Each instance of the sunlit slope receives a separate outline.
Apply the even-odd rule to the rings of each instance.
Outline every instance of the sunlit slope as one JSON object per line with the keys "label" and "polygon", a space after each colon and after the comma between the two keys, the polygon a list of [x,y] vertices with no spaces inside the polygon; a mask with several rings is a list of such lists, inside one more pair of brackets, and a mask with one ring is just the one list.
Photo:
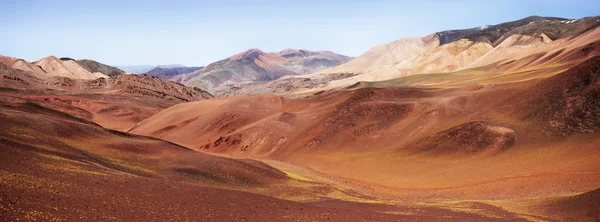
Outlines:
{"label": "sunlit slope", "polygon": [[230,97],[177,105],[162,111],[136,125],[130,132],[161,138],[198,150],[259,158],[274,159],[310,167],[319,171],[373,185],[367,189],[397,190],[388,194],[421,197],[426,194],[431,197],[444,198],[472,198],[534,196],[586,191],[600,186],[597,146],[600,142],[597,138],[597,107],[598,57],[594,57],[574,67],[551,77],[501,85],[487,84],[448,89],[404,87],[396,88],[365,88],[321,94],[300,99],[291,99],[273,95]]}

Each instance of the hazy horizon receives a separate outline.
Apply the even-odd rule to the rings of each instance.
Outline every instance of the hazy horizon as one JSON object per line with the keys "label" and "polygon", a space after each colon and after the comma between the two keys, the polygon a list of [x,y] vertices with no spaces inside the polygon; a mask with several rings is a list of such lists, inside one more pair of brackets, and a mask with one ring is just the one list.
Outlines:
{"label": "hazy horizon", "polygon": [[252,48],[258,48],[267,52],[279,51],[288,48],[331,51],[349,56],[357,56],[374,46],[407,37],[422,36],[441,30],[460,29],[496,24],[515,20],[534,15],[570,18],[576,19],[600,14],[600,6],[592,1],[508,1],[489,3],[478,1],[463,1],[455,2],[427,1],[416,3],[401,1],[360,2],[356,1],[329,1],[325,3],[311,0],[293,3],[274,1],[235,1],[203,2],[171,1],[167,3],[159,1],[110,1],[83,3],[76,1],[31,1],[5,2],[0,11],[1,24],[4,28],[0,39],[6,46],[0,49],[0,54],[22,58],[31,62],[50,55],[80,59],[92,59],[106,64],[122,66],[180,64],[188,66],[204,66]]}

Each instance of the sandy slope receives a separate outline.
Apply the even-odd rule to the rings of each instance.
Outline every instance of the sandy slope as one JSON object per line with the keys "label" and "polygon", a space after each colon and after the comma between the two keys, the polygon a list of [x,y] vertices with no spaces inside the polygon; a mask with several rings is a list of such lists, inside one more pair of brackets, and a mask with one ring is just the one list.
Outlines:
{"label": "sandy slope", "polygon": [[76,61],[72,60],[67,60],[63,61],[53,56],[50,56],[34,62],[34,64],[40,67],[50,76],[66,77],[70,78],[79,79],[89,79],[104,78],[108,78],[108,76],[101,73],[92,73],[87,70],[79,65]]}
{"label": "sandy slope", "polygon": [[[328,93],[301,99],[291,99],[273,95],[230,97],[177,105],[162,111],[136,125],[130,132],[161,138],[198,150],[258,158],[272,159],[305,166],[355,184],[366,192],[378,193],[383,198],[448,199],[464,198],[479,199],[550,196],[591,190],[600,186],[597,148],[597,126],[576,117],[583,112],[592,123],[596,117],[593,103],[596,91],[576,88],[581,79],[595,79],[587,81],[591,88],[599,78],[584,76],[597,69],[598,59],[594,57],[569,70],[547,79],[526,81],[512,84],[471,86],[454,89],[414,88],[366,88]],[[575,103],[575,98],[558,96],[566,90],[587,99]],[[554,116],[538,114],[550,107],[566,115]],[[568,100],[582,108],[575,110],[565,109]],[[547,87],[560,82],[567,84],[563,88]],[[540,89],[551,89],[557,91],[545,92]]]}
{"label": "sandy slope", "polygon": [[[326,86],[311,88],[295,88],[287,93],[301,95],[350,86],[359,82],[367,82],[387,81],[394,82],[394,86],[408,85],[424,87],[445,85],[447,87],[464,86],[469,84],[484,83],[505,83],[526,80],[554,75],[573,66],[595,54],[600,34],[600,28],[596,28],[573,38],[564,38],[548,42],[543,36],[529,36],[515,35],[507,39],[494,48],[487,43],[472,43],[465,39],[446,44],[411,58],[397,62],[397,66],[393,68],[388,68],[367,72],[351,69],[344,69],[346,64],[336,67],[340,69],[331,73],[344,72],[358,72],[362,74],[329,82]],[[313,79],[318,79],[328,75],[328,71],[307,75]],[[451,78],[439,78],[437,77],[452,76]],[[409,80],[404,82],[400,79]]]}
{"label": "sandy slope", "polygon": [[108,78],[109,76],[117,76],[123,73],[123,71],[117,69],[97,62],[92,60],[81,60],[77,61],[66,58],[62,60],[52,56],[44,58],[32,63],[26,61],[22,59],[4,56],[0,55],[0,63],[14,69],[25,71],[32,73],[39,78],[44,79],[52,77],[66,77],[74,79],[83,79],[90,80],[100,78]]}
{"label": "sandy slope", "polygon": [[[354,202],[332,199],[328,195],[339,198],[350,196],[334,184],[308,178],[295,173],[283,171],[261,162],[247,159],[236,159],[214,156],[194,151],[163,141],[104,129],[89,121],[75,117],[66,113],[25,102],[10,101],[0,96],[0,120],[3,124],[0,133],[0,154],[4,159],[0,169],[0,213],[5,220],[124,220],[128,221],[169,220],[280,221],[330,220],[335,221],[387,221],[442,220],[461,221],[468,220],[503,221],[523,220],[523,216],[486,204],[473,202],[449,203],[404,203]],[[298,194],[317,202],[302,202],[282,200]],[[366,201],[354,196],[356,200]]]}
{"label": "sandy slope", "polygon": [[0,55],[0,63],[1,63],[9,67],[20,70],[32,72],[37,73],[43,73],[43,71],[38,67],[37,66],[25,61],[21,59],[6,56]]}
{"label": "sandy slope", "polygon": [[[568,58],[565,62],[562,58],[567,57],[568,52],[599,40],[599,31],[597,18],[593,17],[578,20],[576,24],[566,23],[553,20],[532,20],[533,23],[509,28],[503,37],[494,42],[479,41],[478,38],[470,38],[466,35],[447,42],[440,33],[466,32],[485,33],[487,30],[463,30],[439,32],[420,38],[406,38],[387,44],[377,46],[354,59],[344,64],[308,75],[307,77],[320,78],[325,75],[340,73],[355,73],[360,75],[333,82],[323,89],[309,90],[313,92],[335,88],[348,86],[360,81],[380,81],[393,79],[406,76],[422,74],[435,74],[477,69],[484,69],[488,72],[499,75],[536,69],[550,65],[565,64],[575,65]],[[532,60],[533,64],[512,65],[498,69],[488,69],[488,66],[493,66],[518,60],[528,60]],[[553,29],[563,30],[561,36],[548,37],[544,31]],[[541,26],[540,30],[534,31],[524,31],[537,26]],[[506,23],[499,26],[513,23]],[[305,90],[296,90],[300,92]]]}

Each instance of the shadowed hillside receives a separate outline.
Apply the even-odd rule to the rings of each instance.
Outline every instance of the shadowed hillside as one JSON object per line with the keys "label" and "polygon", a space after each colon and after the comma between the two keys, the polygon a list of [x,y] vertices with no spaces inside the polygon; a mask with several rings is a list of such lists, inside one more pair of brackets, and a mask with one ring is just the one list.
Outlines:
{"label": "shadowed hillside", "polygon": [[124,71],[114,67],[110,66],[91,60],[84,59],[82,60],[77,60],[76,62],[88,71],[93,73],[95,72],[99,72],[104,74],[110,77],[117,76],[125,73]]}

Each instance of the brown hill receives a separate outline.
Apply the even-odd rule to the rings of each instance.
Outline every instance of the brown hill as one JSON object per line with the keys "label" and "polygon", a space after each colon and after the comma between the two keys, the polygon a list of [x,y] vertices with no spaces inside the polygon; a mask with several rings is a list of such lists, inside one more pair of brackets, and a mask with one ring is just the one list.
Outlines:
{"label": "brown hill", "polygon": [[448,209],[442,205],[417,207],[397,205],[347,202],[338,200],[304,203],[280,199],[268,196],[286,196],[288,192],[317,196],[323,189],[337,191],[330,185],[315,187],[320,182],[291,179],[288,174],[259,161],[212,156],[160,140],[104,129],[94,123],[67,113],[25,101],[12,101],[1,91],[0,104],[0,120],[2,124],[0,132],[0,155],[4,158],[0,168],[1,187],[0,212],[5,220],[115,220],[142,221],[175,218],[194,220],[250,220],[255,221],[342,220],[431,220],[450,219],[459,221],[464,219],[491,220],[518,219],[517,215],[489,205],[479,211],[495,214],[501,213],[505,219]]}
{"label": "brown hill", "polygon": [[89,81],[83,81],[80,86],[79,90],[90,92],[100,92],[137,95],[153,97],[168,100],[175,100],[181,102],[197,101],[206,99],[213,98],[211,94],[205,91],[195,87],[187,87],[183,85],[169,81],[166,81],[159,78],[145,75],[133,75],[121,75],[114,78],[106,79],[100,79]]}
{"label": "brown hill", "polygon": [[19,70],[32,72],[37,73],[44,73],[40,67],[26,61],[22,59],[4,56],[0,54],[0,63],[8,67]]}
{"label": "brown hill", "polygon": [[91,60],[84,59],[82,60],[76,60],[77,63],[81,66],[88,71],[92,73],[99,72],[104,74],[110,77],[121,75],[125,73],[124,71],[114,67],[110,66]]}
{"label": "brown hill", "polygon": [[516,136],[513,130],[504,127],[491,125],[485,122],[476,121],[466,123],[424,138],[408,145],[408,147],[418,153],[429,153],[438,155],[452,153],[463,153],[470,154],[484,152],[500,152],[513,146],[516,142]]}
{"label": "brown hill", "polygon": [[105,127],[113,129],[126,130],[136,123],[154,114],[162,109],[181,102],[195,101],[212,98],[212,95],[197,88],[191,88],[175,83],[144,75],[122,75],[109,79],[102,78],[94,80],[71,79],[66,77],[52,77],[44,79],[39,78],[37,73],[13,69],[0,63],[0,86],[5,91],[4,95],[18,101],[24,100],[62,111],[72,113],[77,116],[94,121]]}
{"label": "brown hill", "polygon": [[34,62],[34,66],[35,65],[39,67],[49,76],[54,77],[54,76],[61,77],[66,77],[76,79],[88,79],[88,80],[100,78],[108,78],[108,76],[102,73],[98,72],[91,72],[72,59],[60,59],[53,56],[50,56]]}
{"label": "brown hill", "polygon": [[2,75],[2,79],[0,79],[0,87],[5,88],[27,88],[32,89],[41,88],[45,88],[45,84],[44,80],[37,77],[37,75],[32,72],[26,71],[21,70],[23,69],[16,69],[6,65],[4,63],[0,63],[0,72]]}
{"label": "brown hill", "polygon": [[[595,56],[577,66],[570,69],[558,75],[545,79],[539,83],[506,100],[503,108],[511,110],[518,117],[535,121],[549,133],[560,135],[567,135],[575,133],[592,133],[600,131],[600,103],[598,99],[600,96],[600,56]],[[596,42],[590,50],[600,51],[600,42]],[[534,107],[530,104],[536,104]]]}
{"label": "brown hill", "polygon": [[564,221],[574,220],[587,221],[596,221],[600,219],[600,198],[600,189],[596,189],[591,191],[576,195],[551,199],[545,203],[536,206],[536,211],[542,211],[548,214],[554,215]]}
{"label": "brown hill", "polygon": [[48,77],[42,76],[38,73],[14,69],[3,64],[0,64],[0,68],[3,78],[0,82],[1,86],[8,88],[39,89],[57,89],[66,90],[77,93],[97,93],[120,94],[128,94],[153,97],[168,100],[175,100],[183,102],[196,101],[214,97],[209,93],[194,87],[187,87],[180,84],[159,79],[160,78],[144,75],[119,75],[112,78],[101,78],[90,80],[75,79],[67,77],[61,76]]}

